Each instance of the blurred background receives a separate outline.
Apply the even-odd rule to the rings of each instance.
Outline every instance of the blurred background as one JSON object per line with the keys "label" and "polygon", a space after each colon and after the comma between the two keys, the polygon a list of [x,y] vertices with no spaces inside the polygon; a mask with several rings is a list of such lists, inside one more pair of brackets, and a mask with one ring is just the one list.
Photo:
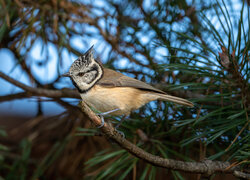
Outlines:
{"label": "blurred background", "polygon": [[[124,132],[128,140],[149,152],[162,157],[188,161],[201,161],[207,158],[212,160],[229,161],[249,173],[250,147],[249,143],[250,83],[249,65],[250,45],[249,37],[250,17],[250,0],[217,1],[175,0],[166,1],[156,0],[140,0],[136,1],[126,0],[47,0],[0,0],[0,125],[0,178],[9,179],[166,179],[203,179],[202,175],[181,172],[155,167],[132,156],[124,150],[100,136],[96,136],[98,132],[83,113],[78,109],[79,98],[70,80],[59,76],[68,71],[73,61],[94,44],[95,56],[105,66],[145,82],[170,94],[187,99],[195,103],[195,108],[188,108],[165,102],[152,102],[132,113],[128,120],[119,129]],[[51,96],[38,90],[62,91],[61,96]],[[213,176],[214,179],[237,179],[232,175],[221,174]],[[17,86],[17,80],[33,89],[23,89]],[[114,124],[120,121],[120,117],[109,118]],[[14,78],[15,83],[7,78]]]}

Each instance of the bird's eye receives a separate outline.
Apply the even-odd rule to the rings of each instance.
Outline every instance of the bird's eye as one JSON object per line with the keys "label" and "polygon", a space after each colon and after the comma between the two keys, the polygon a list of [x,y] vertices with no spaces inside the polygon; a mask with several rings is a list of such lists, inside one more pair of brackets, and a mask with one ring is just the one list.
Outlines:
{"label": "bird's eye", "polygon": [[78,76],[82,77],[85,73],[81,72],[77,74]]}

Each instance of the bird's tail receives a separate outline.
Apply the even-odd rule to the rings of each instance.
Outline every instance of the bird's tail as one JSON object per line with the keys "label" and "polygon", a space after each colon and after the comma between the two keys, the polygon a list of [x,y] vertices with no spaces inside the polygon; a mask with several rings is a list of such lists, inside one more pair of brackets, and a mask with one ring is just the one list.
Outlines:
{"label": "bird's tail", "polygon": [[192,107],[195,105],[191,102],[185,99],[169,95],[163,94],[162,93],[158,99],[159,100],[168,101],[173,102],[178,104],[187,106]]}

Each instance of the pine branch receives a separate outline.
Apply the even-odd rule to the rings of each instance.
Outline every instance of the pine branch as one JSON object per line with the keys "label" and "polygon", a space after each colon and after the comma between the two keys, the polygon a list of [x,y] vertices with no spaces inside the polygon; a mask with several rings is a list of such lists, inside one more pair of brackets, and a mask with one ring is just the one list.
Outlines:
{"label": "pine branch", "polygon": [[[233,174],[236,176],[242,176],[242,172],[237,171],[237,167],[233,166],[231,167],[229,162],[216,161],[206,160],[202,162],[188,162],[171,159],[165,159],[155,155],[151,154],[136,146],[132,143],[123,138],[120,133],[119,133],[114,129],[112,125],[105,123],[103,127],[100,128],[104,135],[135,156],[155,166],[166,168],[174,170],[178,170],[187,172],[204,174],[209,176],[215,173],[228,173]],[[93,124],[97,127],[101,125],[101,119],[88,107],[86,103],[82,101],[81,104],[81,109],[90,119]],[[243,173],[245,178],[246,177],[250,177],[250,174],[247,174]]]}

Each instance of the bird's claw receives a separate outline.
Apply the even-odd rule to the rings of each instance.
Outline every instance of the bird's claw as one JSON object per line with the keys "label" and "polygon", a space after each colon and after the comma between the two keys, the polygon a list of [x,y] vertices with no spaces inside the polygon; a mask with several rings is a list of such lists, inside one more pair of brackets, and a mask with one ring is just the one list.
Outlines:
{"label": "bird's claw", "polygon": [[121,131],[120,131],[115,128],[115,130],[123,137],[121,138],[125,138],[125,134]]}
{"label": "bird's claw", "polygon": [[[101,113],[97,113],[98,117],[99,115],[101,120],[101,125],[100,125],[96,128],[102,128],[103,127],[105,122],[104,121],[104,116],[108,114],[116,111],[120,109],[115,109],[113,110]],[[121,131],[117,130],[117,129],[120,125],[122,121],[118,124],[117,125],[115,128],[115,130],[123,137],[121,138],[125,138],[125,134]]]}
{"label": "bird's claw", "polygon": [[101,115],[99,115],[101,120],[101,125],[97,126],[97,128],[99,128],[103,127],[105,122],[104,121],[104,117]]}
{"label": "bird's claw", "polygon": [[104,126],[104,116],[116,111],[121,110],[117,108],[118,109],[114,109],[110,111],[99,113],[95,114],[99,116],[100,116],[101,120],[101,125],[96,128],[100,128]]}
{"label": "bird's claw", "polygon": [[[97,126],[97,128],[102,128],[103,127],[105,122],[104,121],[104,117],[101,115],[99,115],[101,120],[101,125]],[[115,128],[115,131],[123,137],[121,138],[125,138],[125,134],[121,131],[120,131]]]}

